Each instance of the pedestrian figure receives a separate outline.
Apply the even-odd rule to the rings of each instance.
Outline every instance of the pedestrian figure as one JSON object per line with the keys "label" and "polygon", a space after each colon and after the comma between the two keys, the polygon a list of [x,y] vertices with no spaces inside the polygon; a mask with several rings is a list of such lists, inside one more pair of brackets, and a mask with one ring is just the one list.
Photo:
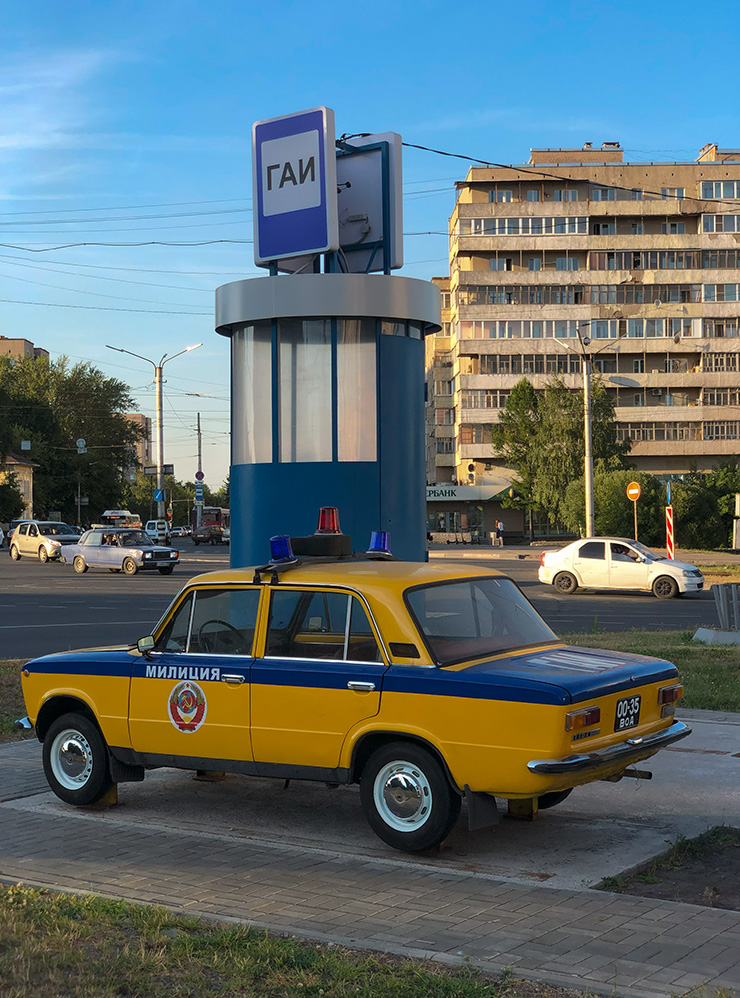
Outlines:
{"label": "pedestrian figure", "polygon": [[504,546],[504,526],[502,520],[496,520],[495,528],[496,542],[497,546]]}

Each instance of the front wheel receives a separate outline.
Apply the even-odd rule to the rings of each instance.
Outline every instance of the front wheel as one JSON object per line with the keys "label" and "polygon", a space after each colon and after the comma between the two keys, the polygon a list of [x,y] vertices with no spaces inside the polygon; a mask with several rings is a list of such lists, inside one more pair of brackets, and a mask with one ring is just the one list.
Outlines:
{"label": "front wheel", "polygon": [[173,573],[174,569],[174,565],[169,565],[167,566],[162,566],[158,568],[159,573],[165,575],[169,575]]}
{"label": "front wheel", "polygon": [[654,580],[652,587],[653,594],[660,599],[667,599],[674,598],[678,593],[678,584],[674,578],[667,576],[660,576]]}
{"label": "front wheel", "polygon": [[51,725],[45,737],[43,747],[43,764],[46,777],[53,792],[66,803],[82,806],[97,802],[109,791],[113,784],[110,773],[107,749],[101,733],[92,721],[80,714],[68,713],[56,719]]}
{"label": "front wheel", "polygon": [[126,557],[123,562],[122,567],[124,574],[131,576],[135,575],[139,570],[135,560],[130,557]]}
{"label": "front wheel", "polygon": [[46,564],[49,560],[49,556],[46,549],[43,545],[38,548],[38,558],[40,562]]}
{"label": "front wheel", "polygon": [[385,842],[395,848],[409,852],[417,852],[433,848],[443,842],[458,818],[462,800],[450,784],[439,762],[425,749],[410,743],[396,742],[377,749],[367,762],[360,781],[360,796],[366,818],[373,831]]}
{"label": "front wheel", "polygon": [[544,810],[556,806],[568,798],[572,791],[572,787],[558,792],[546,793],[538,797],[538,810]]}
{"label": "front wheel", "polygon": [[575,593],[578,587],[577,579],[570,572],[561,572],[555,577],[553,585],[558,592],[565,595],[569,595]]}
{"label": "front wheel", "polygon": [[81,556],[75,556],[73,563],[73,567],[76,573],[83,574],[89,569],[83,557]]}
{"label": "front wheel", "polygon": [[9,553],[12,560],[16,561],[20,559],[20,553],[16,545],[12,544]]}

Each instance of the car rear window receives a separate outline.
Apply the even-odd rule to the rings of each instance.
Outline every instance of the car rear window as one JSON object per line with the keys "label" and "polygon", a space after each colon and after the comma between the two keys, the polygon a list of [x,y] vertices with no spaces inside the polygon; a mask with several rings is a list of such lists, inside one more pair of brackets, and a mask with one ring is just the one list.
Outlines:
{"label": "car rear window", "polygon": [[438,584],[407,590],[405,598],[415,621],[435,661],[442,666],[497,653],[559,640],[510,579],[489,577]]}

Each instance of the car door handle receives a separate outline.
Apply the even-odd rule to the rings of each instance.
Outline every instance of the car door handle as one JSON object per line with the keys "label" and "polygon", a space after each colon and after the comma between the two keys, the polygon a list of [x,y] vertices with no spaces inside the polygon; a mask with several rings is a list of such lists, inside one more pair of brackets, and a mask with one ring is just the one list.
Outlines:
{"label": "car door handle", "polygon": [[235,674],[222,674],[221,681],[231,684],[239,685],[245,682],[245,678],[243,675]]}
{"label": "car door handle", "polygon": [[350,680],[347,684],[348,688],[356,691],[367,692],[375,690],[375,684],[372,682]]}

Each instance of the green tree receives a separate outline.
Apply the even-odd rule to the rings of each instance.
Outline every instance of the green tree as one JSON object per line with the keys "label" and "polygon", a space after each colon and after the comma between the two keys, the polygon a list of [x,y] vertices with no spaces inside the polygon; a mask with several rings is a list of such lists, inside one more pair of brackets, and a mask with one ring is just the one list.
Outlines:
{"label": "green tree", "polygon": [[[8,431],[12,449],[19,449],[21,439],[31,440],[30,456],[39,465],[34,474],[34,503],[36,516],[59,510],[65,519],[76,520],[77,490],[89,497],[88,518],[94,518],[106,508],[119,505],[124,487],[126,470],[136,464],[135,445],[142,433],[124,415],[135,407],[129,388],[124,382],[108,377],[89,363],[70,364],[64,356],[55,361],[29,358],[11,364],[8,358],[0,358],[0,396],[7,397]],[[78,455],[76,441],[85,438],[87,454]]]}
{"label": "green tree", "polygon": [[704,482],[698,483],[688,481],[672,483],[672,504],[674,515],[674,533],[676,547],[692,548],[710,550],[728,544],[727,531],[723,523],[717,498]]}
{"label": "green tree", "polygon": [[[493,441],[498,455],[506,465],[517,470],[517,479],[512,483],[519,497],[505,503],[544,511],[551,523],[566,522],[566,493],[570,484],[583,477],[584,452],[583,398],[581,392],[573,392],[560,377],[552,377],[546,384],[543,393],[536,393],[527,379],[523,379],[516,385],[499,416],[499,424],[493,428]],[[609,468],[623,467],[630,444],[618,442],[613,400],[598,377],[592,384],[592,436],[594,463]]]}
{"label": "green tree", "polygon": [[21,515],[24,509],[24,501],[20,490],[18,486],[15,474],[0,471],[0,522],[5,523]]}
{"label": "green tree", "polygon": [[[626,493],[627,485],[633,481],[640,483],[641,494],[637,504],[637,525],[638,539],[648,545],[665,546],[665,486],[653,475],[632,470],[610,470],[602,463],[597,469],[594,476],[595,533],[601,536],[634,537],[634,520],[635,508]],[[585,531],[585,514],[584,481],[582,477],[571,482],[567,488],[563,511],[564,522],[568,528],[583,535]]]}

